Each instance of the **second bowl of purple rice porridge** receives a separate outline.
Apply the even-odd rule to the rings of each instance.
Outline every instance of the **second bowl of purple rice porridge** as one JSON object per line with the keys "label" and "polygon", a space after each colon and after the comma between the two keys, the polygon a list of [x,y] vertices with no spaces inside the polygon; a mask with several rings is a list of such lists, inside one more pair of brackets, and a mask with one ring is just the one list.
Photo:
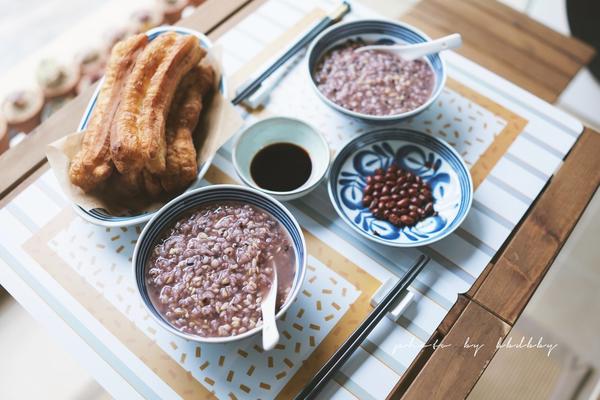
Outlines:
{"label": "second bowl of purple rice porridge", "polygon": [[185,193],[163,207],[142,231],[134,252],[133,263],[137,288],[149,312],[161,326],[175,334],[194,341],[222,343],[247,337],[259,332],[262,328],[261,301],[269,291],[275,270],[278,278],[277,317],[284,313],[297,295],[304,279],[306,263],[306,248],[301,229],[293,217],[281,203],[257,190],[233,185],[215,185]]}
{"label": "second bowl of purple rice porridge", "polygon": [[416,114],[422,111],[435,101],[443,89],[446,78],[445,64],[437,53],[412,61],[407,61],[394,54],[378,51],[354,52],[356,48],[372,44],[408,44],[429,41],[429,37],[414,27],[403,23],[385,20],[359,20],[336,25],[323,32],[311,45],[308,55],[308,69],[311,81],[319,98],[330,107],[348,116],[371,122],[395,122]]}

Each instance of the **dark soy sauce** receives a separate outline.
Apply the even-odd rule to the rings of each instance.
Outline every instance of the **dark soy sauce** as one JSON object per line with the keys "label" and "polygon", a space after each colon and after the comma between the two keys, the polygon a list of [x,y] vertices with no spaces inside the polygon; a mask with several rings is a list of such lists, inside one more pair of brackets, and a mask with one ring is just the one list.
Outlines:
{"label": "dark soy sauce", "polygon": [[312,169],[312,165],[310,157],[306,150],[295,144],[282,142],[269,145],[260,150],[253,158],[250,167],[251,176],[257,185],[264,189],[281,192],[291,191],[298,188],[304,184],[310,176]]}

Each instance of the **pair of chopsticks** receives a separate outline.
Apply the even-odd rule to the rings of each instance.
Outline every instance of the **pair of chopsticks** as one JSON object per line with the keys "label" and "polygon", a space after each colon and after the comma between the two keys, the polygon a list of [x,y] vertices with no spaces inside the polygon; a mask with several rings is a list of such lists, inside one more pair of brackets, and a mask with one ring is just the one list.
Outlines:
{"label": "pair of chopsticks", "polygon": [[295,398],[297,400],[306,400],[315,398],[329,380],[340,368],[348,359],[384,316],[391,310],[402,293],[406,290],[430,259],[428,256],[421,255],[403,278],[401,278],[385,297],[372,311],[359,326],[341,346],[321,369],[317,373],[311,381]]}
{"label": "pair of chopsticks", "polygon": [[246,83],[241,85],[238,89],[236,95],[232,101],[233,105],[238,105],[260,88],[261,84],[280,67],[284,64],[294,55],[309,43],[328,27],[342,18],[345,14],[349,12],[351,8],[349,2],[343,1],[341,5],[329,15],[325,17],[320,21],[302,37],[292,45],[275,61],[263,71],[256,76],[249,79]]}

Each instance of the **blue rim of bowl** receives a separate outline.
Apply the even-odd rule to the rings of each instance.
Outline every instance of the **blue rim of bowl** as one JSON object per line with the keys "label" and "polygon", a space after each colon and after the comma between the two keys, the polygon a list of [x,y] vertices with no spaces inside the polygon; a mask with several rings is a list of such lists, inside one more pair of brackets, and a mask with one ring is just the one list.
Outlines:
{"label": "blue rim of bowl", "polygon": [[[252,188],[279,199],[286,201],[298,198],[307,194],[313,190],[324,180],[328,173],[331,160],[329,145],[324,135],[311,124],[298,118],[286,116],[272,116],[256,121],[245,127],[236,139],[232,151],[232,162],[237,175],[244,184]],[[247,134],[250,130],[256,126],[275,119],[279,119],[297,122],[305,125],[315,132],[320,139],[323,145],[327,150],[328,157],[327,162],[327,167],[319,178],[312,185],[308,186],[303,185],[296,189],[290,191],[280,192],[270,190],[262,188],[252,181],[248,179],[241,173],[240,168],[237,162],[237,154],[240,141],[243,136]]]}
{"label": "blue rim of bowl", "polygon": [[[130,226],[148,221],[157,211],[147,212],[129,216],[118,216],[110,215],[102,209],[98,208],[87,210],[76,204],[72,204],[77,214],[89,222],[103,226],[112,227]],[[197,31],[181,27],[167,26],[160,26],[147,31],[146,34],[151,41],[162,33],[171,32],[175,32],[184,35],[193,35],[197,37],[202,47],[208,49],[213,47],[211,40],[205,35]],[[86,128],[97,100],[99,92],[104,81],[104,77],[102,77],[91,98],[76,131],[81,132]],[[214,154],[199,169],[198,174],[196,179],[187,190],[190,190],[197,186],[202,178],[206,173],[212,162]],[[219,90],[224,96],[227,92],[225,78],[222,74],[219,84]]]}
{"label": "blue rim of bowl", "polygon": [[[415,130],[400,128],[382,128],[367,132],[351,140],[345,144],[336,156],[330,170],[329,176],[328,189],[330,200],[339,216],[353,229],[364,237],[379,243],[396,247],[416,247],[428,245],[443,239],[457,229],[467,216],[473,202],[473,184],[471,175],[467,166],[456,150],[446,142],[440,139]],[[444,160],[449,163],[459,177],[465,178],[459,180],[461,187],[461,202],[459,211],[453,221],[441,234],[431,238],[409,243],[397,243],[379,238],[364,231],[358,227],[353,222],[342,210],[339,204],[340,200],[336,190],[338,177],[340,175],[342,166],[348,157],[352,155],[355,151],[383,140],[402,140],[426,147],[443,156]]]}
{"label": "blue rim of bowl", "polygon": [[[355,112],[338,105],[326,97],[318,88],[313,78],[313,67],[320,59],[324,55],[324,51],[314,54],[322,40],[329,35],[333,35],[323,46],[326,51],[333,43],[345,38],[363,34],[379,34],[396,37],[401,40],[409,37],[416,39],[415,43],[431,41],[430,37],[422,31],[412,25],[388,19],[366,19],[335,24],[324,31],[312,42],[307,53],[306,62],[306,68],[308,72],[311,85],[321,100],[330,107],[342,113],[355,118],[375,122],[392,122],[413,116],[425,110],[438,98],[444,88],[447,77],[447,68],[443,57],[436,53],[426,57],[436,76],[436,88],[426,103],[412,110],[401,114],[388,115],[382,116],[372,115]],[[388,33],[390,29],[395,29],[394,34]],[[437,67],[440,71],[440,76],[435,72]]]}
{"label": "blue rim of bowl", "polygon": [[282,224],[291,237],[296,257],[296,272],[293,285],[286,301],[275,317],[279,318],[291,306],[298,294],[304,281],[306,273],[308,256],[305,239],[301,228],[296,219],[282,203],[270,196],[255,189],[236,185],[222,184],[198,188],[184,193],[172,200],[155,213],[142,231],[136,244],[132,258],[132,266],[136,288],[145,306],[157,323],[175,335],[197,342],[216,343],[223,343],[239,340],[254,335],[262,330],[262,325],[239,335],[226,337],[203,337],[182,332],[174,327],[160,315],[150,300],[145,283],[145,272],[147,257],[160,235],[177,221],[184,214],[206,204],[225,201],[234,201],[255,206],[271,214],[276,220]]}

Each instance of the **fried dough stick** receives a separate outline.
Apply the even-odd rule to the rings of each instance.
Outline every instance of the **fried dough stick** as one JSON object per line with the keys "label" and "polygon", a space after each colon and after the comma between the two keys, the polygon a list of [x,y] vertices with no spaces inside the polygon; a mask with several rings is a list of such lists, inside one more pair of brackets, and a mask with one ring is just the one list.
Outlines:
{"label": "fried dough stick", "polygon": [[132,70],[138,55],[148,41],[146,35],[141,34],[129,38],[116,44],[113,48],[106,69],[105,78],[99,93],[97,102],[90,121],[84,134],[81,148],[71,162],[69,169],[69,175],[71,182],[88,192],[93,190],[110,177],[114,169],[110,153],[110,132],[123,88]]}
{"label": "fried dough stick", "polygon": [[123,99],[117,113],[116,128],[111,136],[111,152],[116,168],[122,173],[140,172],[144,167],[153,173],[162,173],[166,166],[166,149],[165,126],[167,115],[176,89],[183,76],[206,54],[194,36],[181,36],[173,33],[162,35],[150,43],[144,51],[134,69],[124,91]]}
{"label": "fried dough stick", "polygon": [[193,140],[193,134],[203,107],[203,99],[207,96],[214,86],[215,75],[213,69],[209,66],[200,65],[194,68],[185,76],[176,92],[167,122],[166,130],[167,150],[165,171],[160,177],[160,183],[166,192],[175,192],[183,190],[196,179],[198,171],[197,156]]}

